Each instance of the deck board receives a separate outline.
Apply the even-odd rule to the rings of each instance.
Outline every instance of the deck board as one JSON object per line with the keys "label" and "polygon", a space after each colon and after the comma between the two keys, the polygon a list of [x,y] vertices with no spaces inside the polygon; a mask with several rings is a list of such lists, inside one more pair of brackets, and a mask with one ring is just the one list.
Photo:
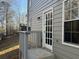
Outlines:
{"label": "deck board", "polygon": [[44,49],[40,48],[32,48],[34,49],[29,49],[28,54],[29,52],[29,59],[52,59],[53,57],[53,53],[50,52]]}

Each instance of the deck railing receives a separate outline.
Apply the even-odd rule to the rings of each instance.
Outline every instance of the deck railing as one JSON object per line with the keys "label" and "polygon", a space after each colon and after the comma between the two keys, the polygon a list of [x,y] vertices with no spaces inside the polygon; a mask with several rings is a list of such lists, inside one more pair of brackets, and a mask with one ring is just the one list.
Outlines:
{"label": "deck railing", "polygon": [[18,59],[28,59],[28,49],[30,48],[34,48],[41,47],[42,43],[42,33],[39,31],[29,31],[31,32],[24,31],[20,31],[19,34],[19,38],[20,50],[19,49],[20,53],[19,56],[21,57]]}

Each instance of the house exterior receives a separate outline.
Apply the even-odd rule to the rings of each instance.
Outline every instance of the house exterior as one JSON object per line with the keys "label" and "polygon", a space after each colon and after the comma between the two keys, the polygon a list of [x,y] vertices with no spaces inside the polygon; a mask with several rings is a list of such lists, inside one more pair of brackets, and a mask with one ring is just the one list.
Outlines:
{"label": "house exterior", "polygon": [[78,28],[79,20],[78,22],[79,18],[79,0],[28,0],[29,4],[28,2],[28,15],[29,25],[31,26],[31,30],[34,31],[41,31],[42,33],[42,47],[46,48],[52,51],[57,59],[79,59],[79,26]]}

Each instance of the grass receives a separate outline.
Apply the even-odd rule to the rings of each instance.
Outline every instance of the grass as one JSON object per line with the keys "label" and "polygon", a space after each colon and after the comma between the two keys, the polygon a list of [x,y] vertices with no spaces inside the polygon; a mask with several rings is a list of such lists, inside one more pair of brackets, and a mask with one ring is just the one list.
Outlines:
{"label": "grass", "polygon": [[12,51],[3,55],[0,56],[0,59],[19,59],[19,50],[18,49],[13,51]]}
{"label": "grass", "polygon": [[8,43],[1,45],[4,47],[0,48],[0,51],[2,51],[14,46],[18,45],[18,42],[13,43],[15,42],[8,42]]}
{"label": "grass", "polygon": [[19,44],[19,39],[16,37],[10,37],[8,38],[4,39],[6,40],[1,40],[0,43],[0,51],[4,50],[17,45]]}
{"label": "grass", "polygon": [[[2,40],[0,43],[0,51],[3,51],[10,48],[11,47],[15,46],[19,44],[19,39],[16,37],[8,37],[10,38],[6,38],[6,40]],[[0,55],[0,59],[18,59],[19,51],[18,49],[7,53],[3,55]]]}

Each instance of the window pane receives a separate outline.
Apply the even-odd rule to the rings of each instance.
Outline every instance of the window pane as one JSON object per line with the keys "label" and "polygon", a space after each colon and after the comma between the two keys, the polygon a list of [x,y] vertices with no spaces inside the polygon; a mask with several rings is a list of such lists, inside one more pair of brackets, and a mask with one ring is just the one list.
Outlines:
{"label": "window pane", "polygon": [[72,23],[71,25],[71,21],[69,22],[65,22],[64,25],[64,30],[67,31],[71,31],[72,28],[71,27]]}
{"label": "window pane", "polygon": [[65,14],[65,20],[70,20],[70,11],[66,11]]}
{"label": "window pane", "polygon": [[79,18],[78,15],[78,8],[74,9],[72,9],[72,19],[74,19]]}
{"label": "window pane", "polygon": [[[65,18],[63,19],[68,20],[72,20],[73,18],[74,21],[70,21],[64,22],[64,42],[72,43],[79,44],[79,20],[76,20],[78,17],[79,19],[79,14],[78,16],[79,12],[79,8],[78,10],[79,6],[78,7],[79,3],[79,0],[66,0],[65,3],[65,9],[64,16]],[[74,19],[75,19],[75,20],[74,20]]]}
{"label": "window pane", "polygon": [[64,35],[64,42],[71,42],[71,32],[65,32]]}
{"label": "window pane", "polygon": [[72,3],[72,8],[78,7],[78,0],[73,0]]}
{"label": "window pane", "polygon": [[72,24],[72,31],[75,32],[79,32],[79,20],[75,21],[73,21]]}
{"label": "window pane", "polygon": [[70,0],[66,0],[65,3],[65,10],[71,9],[70,8]]}
{"label": "window pane", "polygon": [[72,43],[79,44],[79,33],[72,33]]}

